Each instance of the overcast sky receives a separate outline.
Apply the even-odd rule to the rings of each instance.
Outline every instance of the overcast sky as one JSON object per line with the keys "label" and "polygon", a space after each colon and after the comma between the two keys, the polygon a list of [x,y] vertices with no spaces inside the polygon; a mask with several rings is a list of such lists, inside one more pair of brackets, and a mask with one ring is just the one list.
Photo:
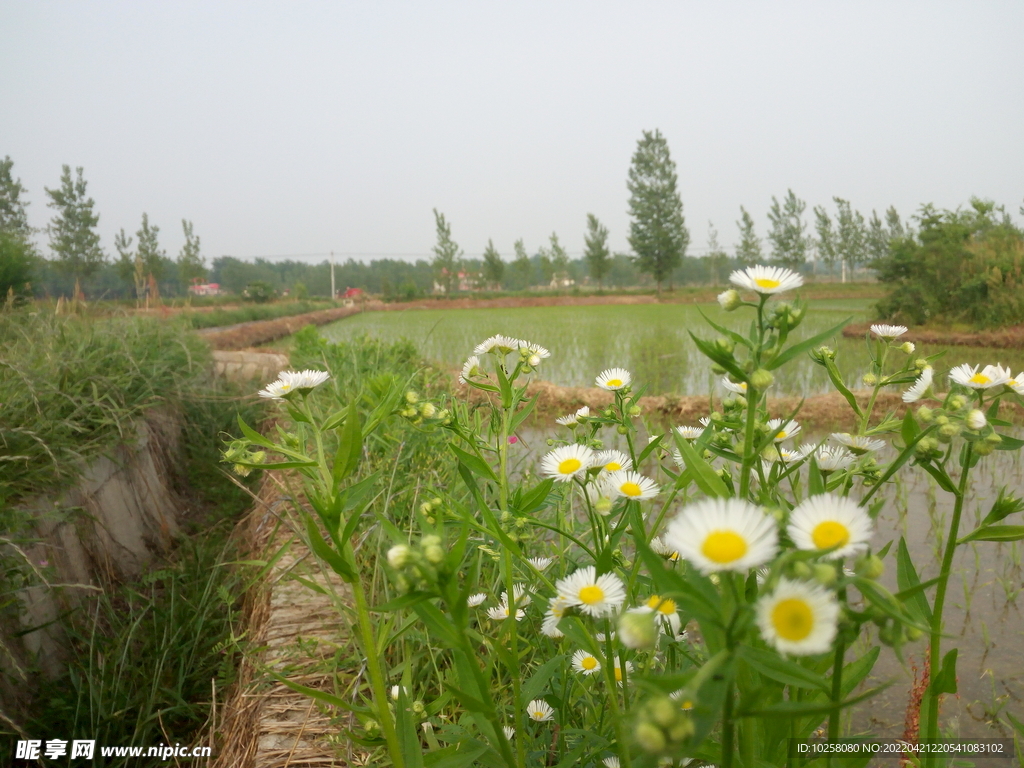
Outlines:
{"label": "overcast sky", "polygon": [[609,226],[613,248],[627,250],[627,169],[642,130],[659,128],[670,143],[695,253],[705,249],[710,218],[727,246],[734,244],[740,204],[753,214],[763,237],[771,198],[792,189],[812,207],[839,195],[867,214],[894,204],[905,217],[925,202],[956,208],[975,194],[1005,204],[1018,220],[1024,189],[1024,2],[516,2],[123,2],[0,1],[0,157],[9,154],[29,192],[31,224],[43,227],[50,217],[43,188],[57,186],[62,163],[84,167],[107,252],[119,227],[134,233],[144,210],[161,229],[161,242],[172,256],[181,248],[181,218],[192,219],[207,258],[220,255],[321,258],[325,254],[426,256],[434,241],[433,207],[445,213],[466,254],[480,254],[490,237],[507,260],[518,237],[533,251],[555,230],[571,253],[582,251],[586,213],[593,212]]}

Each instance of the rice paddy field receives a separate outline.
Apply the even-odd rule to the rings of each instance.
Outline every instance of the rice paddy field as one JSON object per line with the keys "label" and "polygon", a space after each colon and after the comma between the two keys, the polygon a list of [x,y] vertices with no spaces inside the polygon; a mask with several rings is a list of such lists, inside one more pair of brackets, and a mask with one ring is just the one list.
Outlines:
{"label": "rice paddy field", "polygon": [[[707,361],[689,339],[688,330],[706,338],[714,335],[701,316],[701,310],[717,323],[734,328],[741,315],[728,315],[716,305],[664,305],[394,311],[361,314],[322,328],[320,334],[335,342],[369,335],[385,340],[410,339],[426,358],[447,369],[458,369],[477,342],[497,332],[527,338],[549,347],[553,355],[544,365],[544,378],[562,386],[592,386],[595,373],[619,365],[633,372],[634,381],[650,383],[649,394],[697,395],[719,390]],[[944,704],[943,717],[957,736],[974,737],[997,735],[999,718],[1009,711],[1019,717],[1024,708],[1024,619],[1020,594],[1024,589],[1024,551],[1019,543],[981,543],[959,548],[951,584],[946,630],[949,644],[960,646],[959,693]],[[904,535],[924,579],[937,574],[952,505],[950,496],[937,491],[934,481],[922,469],[912,468],[890,487],[873,542],[875,549]],[[902,662],[888,649],[875,669],[875,682],[896,681],[867,707],[857,708],[852,727],[898,738],[903,733],[906,702],[927,650],[925,642],[907,645]],[[1019,451],[997,451],[975,470],[963,529],[968,530],[984,516],[1002,486],[1024,495],[1024,472]],[[872,317],[872,301],[852,300],[810,302],[807,318],[798,331],[805,339],[848,320],[863,323]],[[961,363],[1002,363],[1018,371],[1024,369],[1023,351],[933,346],[918,348],[916,355],[946,354],[935,364],[940,371]],[[831,391],[825,372],[807,359],[784,367],[772,394],[809,396]],[[870,363],[865,343],[836,334],[830,345],[839,350],[838,363],[850,386],[856,388]],[[545,440],[556,427],[541,422],[524,433],[519,460],[529,462],[547,450]],[[887,572],[883,580],[894,589],[896,575]],[[825,439],[827,431],[808,439]]]}
{"label": "rice paddy field", "polygon": [[[592,386],[595,374],[608,367],[621,366],[630,370],[637,381],[649,383],[649,394],[699,395],[707,393],[714,380],[707,358],[700,354],[687,333],[692,330],[696,335],[712,339],[716,333],[705,324],[700,312],[721,325],[743,331],[737,324],[750,314],[725,312],[715,303],[706,305],[666,304],[536,307],[505,309],[417,310],[363,313],[321,328],[321,335],[332,341],[343,341],[367,335],[389,341],[408,338],[426,358],[448,369],[459,368],[476,344],[493,334],[502,333],[536,341],[551,350],[553,356],[544,363],[544,379],[567,386]],[[811,300],[805,321],[794,333],[793,339],[816,335],[852,317],[852,322],[864,322],[873,317],[873,301],[865,299]],[[806,357],[798,363],[783,367],[772,394],[809,396],[831,391],[826,373]],[[1001,362],[1017,371],[1024,369],[1024,350],[929,346],[918,349],[918,354],[948,353],[937,367],[947,367],[964,362],[977,363]],[[847,384],[856,388],[870,361],[863,342],[837,336],[830,344],[839,350],[838,366],[847,376]]]}

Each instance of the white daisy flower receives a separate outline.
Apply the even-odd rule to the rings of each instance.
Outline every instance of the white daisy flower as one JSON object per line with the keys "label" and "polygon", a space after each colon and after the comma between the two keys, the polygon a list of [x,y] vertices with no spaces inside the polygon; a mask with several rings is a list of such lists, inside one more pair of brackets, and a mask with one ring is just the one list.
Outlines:
{"label": "white daisy flower", "polygon": [[855,456],[843,446],[833,446],[821,445],[815,453],[815,458],[820,470],[829,472],[844,470],[850,467],[855,461]]}
{"label": "white daisy flower", "polygon": [[528,716],[533,720],[537,722],[542,722],[552,720],[554,713],[553,708],[545,701],[541,699],[536,699],[529,702],[526,709]]}
{"label": "white daisy flower", "polygon": [[908,331],[907,327],[900,325],[878,324],[874,324],[870,326],[870,331],[877,336],[887,341],[894,340]]}
{"label": "white daisy flower", "polygon": [[622,368],[612,368],[604,371],[598,375],[595,382],[597,386],[603,389],[611,391],[621,390],[631,384],[631,374],[626,370]]}
{"label": "white daisy flower", "polygon": [[802,461],[815,450],[815,446],[811,444],[806,444],[788,449],[775,443],[774,445],[766,447],[762,454],[765,459],[773,463],[781,463],[789,465]]}
{"label": "white daisy flower", "polygon": [[588,675],[592,675],[600,671],[601,667],[601,663],[598,658],[586,651],[582,650],[578,650],[572,655],[571,663],[574,670],[581,674]]}
{"label": "white daisy flower", "polygon": [[882,449],[885,445],[884,441],[863,436],[855,436],[848,433],[832,433],[831,438],[847,448],[856,455],[861,455],[868,452],[873,452]]}
{"label": "white daisy flower", "polygon": [[483,603],[487,599],[487,595],[484,593],[477,593],[472,595],[467,598],[467,607],[477,607]]}
{"label": "white daisy flower", "polygon": [[922,371],[920,375],[913,385],[907,390],[902,395],[903,402],[908,403],[916,402],[926,395],[932,385],[934,373],[932,366],[926,366]]}
{"label": "white daisy flower", "polygon": [[599,643],[603,644],[609,639],[613,642],[615,642],[617,638],[617,631],[613,630],[609,635],[603,632],[599,632],[595,633],[594,637]]}
{"label": "white daisy flower", "polygon": [[515,728],[508,726],[503,726],[503,732],[507,740],[512,740],[515,734]]}
{"label": "white daisy flower", "polygon": [[746,571],[764,564],[775,556],[778,544],[778,535],[774,519],[764,514],[761,509],[748,502],[737,499],[716,499],[703,500],[687,506],[670,522],[665,537],[666,544],[678,550],[682,557],[692,563],[705,575],[720,571]]}
{"label": "white daisy flower", "polygon": [[680,633],[681,627],[681,620],[677,611],[676,601],[653,594],[647,601],[644,607],[657,613],[657,617],[665,630],[670,636],[675,637]]}
{"label": "white daisy flower", "polygon": [[491,352],[504,356],[516,349],[520,348],[521,340],[499,334],[489,338],[477,345],[474,351],[474,355],[482,355]]}
{"label": "white daisy flower", "polygon": [[262,397],[280,401],[294,392],[307,393],[330,378],[330,374],[323,371],[305,370],[300,372],[292,371],[282,371],[277,380],[270,384],[258,393]]}
{"label": "white daisy flower", "polygon": [[555,639],[565,636],[558,628],[558,623],[568,610],[571,607],[569,603],[560,597],[556,596],[549,600],[549,606],[542,623],[541,633],[546,636]]}
{"label": "white daisy flower", "polygon": [[697,420],[702,427],[707,428],[711,423],[710,417],[701,417]]}
{"label": "white daisy flower", "polygon": [[651,539],[650,544],[651,549],[657,554],[671,561],[677,561],[679,558],[679,551],[675,548],[667,545],[660,535]]}
{"label": "white daisy flower", "polygon": [[389,693],[392,699],[397,701],[401,693],[409,694],[408,688],[404,686],[394,685],[390,687]]}
{"label": "white daisy flower", "polygon": [[614,756],[603,758],[602,763],[606,768],[620,768],[620,763],[619,758]]}
{"label": "white daisy flower", "polygon": [[557,593],[568,605],[577,606],[585,613],[593,617],[607,616],[613,613],[622,605],[626,596],[623,584],[617,576],[611,573],[606,573],[597,578],[595,566],[587,566],[556,582]]}
{"label": "white daisy flower", "polygon": [[[513,586],[513,602],[518,607],[524,607],[528,605],[532,602],[532,598],[528,593],[524,584],[516,582]],[[508,604],[508,596],[506,591],[502,591],[500,600],[504,604]]]}
{"label": "white daisy flower", "polygon": [[1005,384],[1018,394],[1024,396],[1024,372],[1022,372],[1011,378]]}
{"label": "white daisy flower", "polygon": [[644,500],[652,498],[660,492],[659,486],[652,480],[636,472],[624,469],[610,473],[607,478],[607,487],[616,495],[632,500]]}
{"label": "white daisy flower", "polygon": [[987,424],[987,420],[985,414],[980,410],[976,409],[972,409],[968,414],[966,418],[966,423],[969,429],[977,431],[983,429]]}
{"label": "white daisy flower", "polygon": [[965,363],[952,369],[949,374],[950,378],[958,384],[977,390],[993,388],[1007,383],[1011,378],[1010,370],[999,365],[987,365],[979,371],[979,366],[971,366]]}
{"label": "white daisy flower", "polygon": [[632,469],[632,463],[630,457],[622,451],[614,450],[606,450],[597,454],[594,466],[599,466],[604,471],[610,473],[625,469]]}
{"label": "white daisy flower", "polygon": [[480,360],[477,355],[473,355],[465,362],[458,379],[460,384],[467,384],[471,378],[479,376],[483,374],[480,365]]}
{"label": "white daisy flower", "polygon": [[[616,657],[614,661],[614,677],[617,684],[621,686],[623,682],[623,674],[618,657]],[[625,668],[627,674],[631,674],[634,670],[634,666],[631,661],[626,661]]]}
{"label": "white daisy flower", "polygon": [[759,599],[756,606],[757,621],[761,634],[765,641],[783,653],[794,655],[815,655],[829,651],[836,634],[840,607],[834,595],[819,585],[782,578],[773,592]]}
{"label": "white daisy flower", "polygon": [[589,447],[578,444],[572,444],[552,450],[544,456],[541,463],[541,471],[547,476],[561,482],[567,482],[581,475],[594,464],[594,453]]}
{"label": "white daisy flower", "polygon": [[549,557],[532,557],[527,560],[536,570],[541,571],[545,570],[553,561],[553,559]]}
{"label": "white daisy flower", "polygon": [[735,393],[740,394],[745,396],[747,392],[747,382],[740,382],[736,383],[731,381],[728,377],[723,377],[721,381],[723,387],[728,390]]}
{"label": "white daisy flower", "polygon": [[797,273],[786,268],[757,265],[743,270],[734,271],[730,276],[730,282],[739,287],[767,295],[797,289],[803,285],[803,278]]}
{"label": "white daisy flower", "polygon": [[528,358],[548,359],[551,356],[549,350],[538,344],[522,340],[518,340],[520,353],[523,357]]}
{"label": "white daisy flower", "polygon": [[703,434],[704,428],[700,428],[691,426],[675,426],[675,432],[683,439],[691,441],[699,438]]}
{"label": "white daisy flower", "polygon": [[590,410],[588,406],[583,406],[574,413],[556,419],[556,423],[563,426],[574,427],[590,415]]}
{"label": "white daisy flower", "polygon": [[[503,602],[498,606],[487,609],[487,614],[490,619],[497,621],[502,621],[510,617],[511,613],[511,609],[507,602]],[[516,608],[515,613],[515,621],[521,621],[526,615],[524,610]]]}
{"label": "white daisy flower", "polygon": [[792,438],[801,431],[801,427],[798,422],[791,420],[784,422],[783,419],[777,418],[768,421],[767,425],[769,433],[776,433],[773,441],[778,442]]}
{"label": "white daisy flower", "polygon": [[787,531],[789,537],[800,550],[826,550],[839,547],[828,554],[829,559],[850,557],[866,551],[873,532],[872,521],[864,509],[849,498],[826,493],[809,497],[791,511]]}

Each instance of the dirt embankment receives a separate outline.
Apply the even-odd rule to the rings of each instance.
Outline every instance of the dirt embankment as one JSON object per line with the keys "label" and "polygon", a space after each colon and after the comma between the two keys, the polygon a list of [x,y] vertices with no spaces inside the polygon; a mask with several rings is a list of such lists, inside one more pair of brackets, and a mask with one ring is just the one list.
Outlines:
{"label": "dirt embankment", "polygon": [[[980,331],[974,332],[937,329],[924,329],[912,328],[900,338],[914,343],[956,346],[965,346],[1006,349],[1024,349],[1024,324],[988,331]],[[842,332],[845,337],[860,338],[869,332],[870,323],[848,325]]]}
{"label": "dirt embankment", "polygon": [[197,331],[210,343],[212,348],[219,350],[238,350],[250,348],[282,338],[298,331],[307,325],[322,325],[344,318],[362,311],[361,307],[356,306],[322,310],[269,320],[247,322],[224,328],[210,328]]}

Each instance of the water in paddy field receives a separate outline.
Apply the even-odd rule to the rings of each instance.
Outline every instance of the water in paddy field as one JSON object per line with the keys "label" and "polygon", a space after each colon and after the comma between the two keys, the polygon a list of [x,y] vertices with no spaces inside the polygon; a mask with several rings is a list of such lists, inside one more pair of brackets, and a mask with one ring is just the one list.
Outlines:
{"label": "water in paddy field", "polygon": [[[957,549],[946,599],[944,653],[958,646],[958,696],[945,696],[941,722],[962,738],[1009,737],[994,724],[1000,713],[1008,711],[1021,720],[1024,709],[1024,543],[973,542]],[[925,470],[908,465],[878,496],[885,499],[872,542],[874,552],[893,541],[882,582],[891,592],[897,592],[894,554],[900,536],[905,537],[913,561],[922,581],[938,576],[944,538],[953,509],[953,497],[940,490]],[[887,690],[854,708],[850,726],[853,732],[870,732],[882,737],[898,738],[903,735],[906,706],[913,681],[913,665],[920,669],[927,654],[927,637],[903,646],[904,666],[890,648],[884,646],[866,687],[893,682]],[[1024,496],[1024,456],[1018,451],[997,451],[981,460],[971,473],[971,489],[962,516],[959,538],[970,532],[988,512],[1001,487]],[[568,435],[566,429],[539,420],[520,433],[522,438],[513,460],[517,469],[535,464],[548,449],[547,437]],[[608,448],[626,449],[625,439],[609,430],[600,433]],[[862,640],[847,652],[848,663],[870,647]],[[828,435],[811,433],[803,438],[816,444]],[[879,457],[884,463],[895,455],[891,449]],[[647,475],[656,475],[652,463],[643,468]],[[636,445],[646,444],[647,434],[639,435]],[[1024,430],[1007,430],[1018,437],[1024,437]],[[1005,524],[1021,524],[1022,520],[1010,518]],[[656,428],[667,430],[675,425],[666,423]],[[934,587],[926,593],[933,599]],[[669,520],[677,510],[666,513]],[[862,495],[855,489],[853,499]]]}
{"label": "water in paddy field", "polygon": [[[507,309],[405,310],[363,313],[323,327],[321,334],[338,342],[367,334],[387,340],[410,339],[426,358],[448,369],[459,369],[476,345],[489,336],[500,333],[527,339],[547,347],[552,354],[539,371],[542,378],[564,386],[592,386],[595,376],[608,367],[625,367],[633,373],[634,381],[649,384],[648,394],[706,394],[715,379],[706,360],[689,338],[689,332],[712,340],[719,335],[700,316],[701,309],[718,324],[746,333],[753,314],[749,309],[726,314],[716,303],[708,305],[663,304],[537,307]],[[871,317],[872,302],[867,300],[811,301],[805,321],[791,336],[794,341],[810,337],[834,327],[847,318],[862,323]],[[773,393],[807,396],[832,391],[824,370],[804,356],[780,370]],[[840,350],[838,363],[850,386],[857,387],[870,362],[864,341],[837,336],[824,342]],[[1017,351],[952,347],[939,367],[951,367],[962,362],[981,363],[1001,362],[1018,370],[1024,369],[1024,353]],[[919,349],[917,354],[932,354],[942,348],[930,346]]]}

